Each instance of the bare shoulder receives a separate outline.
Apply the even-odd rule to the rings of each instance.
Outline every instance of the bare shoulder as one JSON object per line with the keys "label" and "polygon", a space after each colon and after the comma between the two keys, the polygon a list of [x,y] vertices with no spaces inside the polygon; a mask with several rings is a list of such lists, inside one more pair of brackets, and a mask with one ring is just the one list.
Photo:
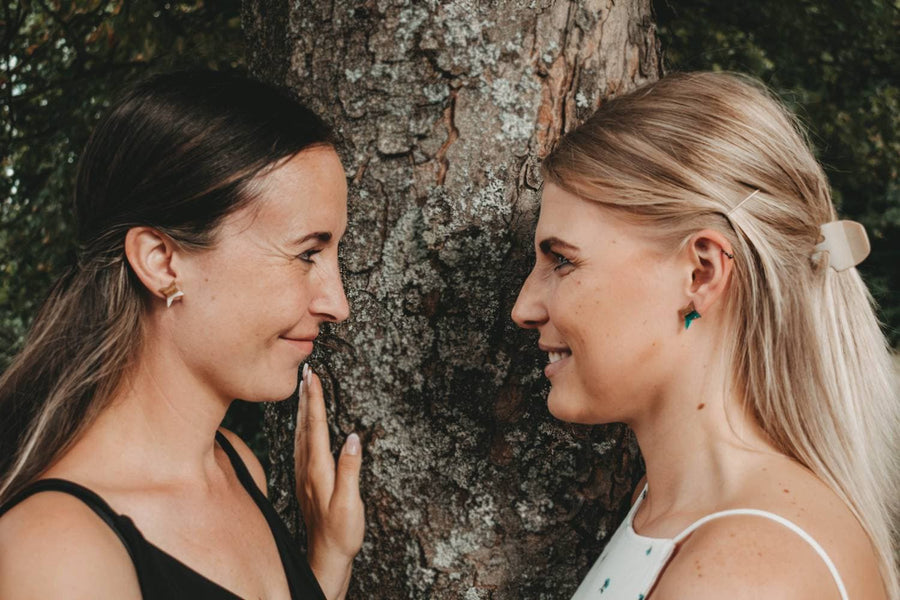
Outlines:
{"label": "bare shoulder", "polygon": [[236,434],[224,428],[218,429],[232,445],[246,466],[258,488],[267,496],[267,480],[265,472],[260,462],[246,443]]}
{"label": "bare shoulder", "polygon": [[95,513],[78,499],[60,492],[41,492],[28,498],[0,518],[0,598],[11,600],[19,598],[105,598],[140,599],[141,594],[136,572],[127,550],[118,537]]}
{"label": "bare shoulder", "polygon": [[[824,559],[800,533],[784,523],[758,514],[725,516],[708,522],[699,528],[682,543],[661,577],[652,596],[653,600],[692,598],[699,600],[728,597],[732,600],[756,598],[806,600],[841,600],[839,588]],[[768,484],[761,484],[738,505],[725,508],[752,508],[776,515],[800,529],[821,547],[833,563],[851,598],[886,599],[874,550],[865,532],[848,507],[822,482],[811,476],[792,477],[788,474],[780,474]]]}
{"label": "bare shoulder", "polygon": [[760,598],[775,600],[838,600],[840,596],[824,562],[815,554],[805,541],[779,524],[756,516],[732,516],[710,522],[696,531],[682,544],[662,575],[652,596],[653,600],[671,600],[683,598],[709,600],[727,597],[733,600],[748,600]]}

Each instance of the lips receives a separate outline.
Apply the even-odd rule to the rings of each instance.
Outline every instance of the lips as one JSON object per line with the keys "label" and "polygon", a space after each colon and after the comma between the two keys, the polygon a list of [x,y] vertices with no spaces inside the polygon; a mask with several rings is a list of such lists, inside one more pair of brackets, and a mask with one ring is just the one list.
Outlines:
{"label": "lips", "polygon": [[280,338],[306,355],[312,354],[315,336],[306,337],[302,338],[298,337],[287,337],[283,336]]}
{"label": "lips", "polygon": [[548,354],[549,361],[544,370],[545,376],[550,378],[562,369],[568,361],[571,356],[571,350],[565,347],[551,347],[543,344],[539,344],[539,348]]}

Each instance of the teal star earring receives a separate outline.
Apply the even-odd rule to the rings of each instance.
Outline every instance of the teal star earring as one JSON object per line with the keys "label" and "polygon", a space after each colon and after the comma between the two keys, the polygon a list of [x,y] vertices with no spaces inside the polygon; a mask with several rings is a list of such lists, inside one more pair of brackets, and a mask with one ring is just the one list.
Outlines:
{"label": "teal star earring", "polygon": [[680,316],[684,321],[685,329],[689,329],[692,322],[697,319],[701,318],[694,305],[692,301],[687,307],[679,311]]}

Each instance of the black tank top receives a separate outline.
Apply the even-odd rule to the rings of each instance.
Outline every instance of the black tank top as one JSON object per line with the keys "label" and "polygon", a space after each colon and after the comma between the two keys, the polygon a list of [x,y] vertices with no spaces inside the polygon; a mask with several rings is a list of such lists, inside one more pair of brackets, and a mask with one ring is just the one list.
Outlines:
{"label": "black tank top", "polygon": [[[108,524],[121,540],[129,553],[136,569],[143,600],[235,600],[241,597],[205,577],[146,540],[129,517],[117,513],[96,493],[73,482],[60,479],[42,479],[29,485],[0,508],[0,517],[14,506],[33,494],[45,491],[64,492],[80,499]],[[216,440],[228,456],[238,478],[264,515],[276,542],[293,600],[325,600],[324,596],[304,556],[296,546],[290,534],[268,500],[256,485],[240,457],[225,437],[217,431]]]}

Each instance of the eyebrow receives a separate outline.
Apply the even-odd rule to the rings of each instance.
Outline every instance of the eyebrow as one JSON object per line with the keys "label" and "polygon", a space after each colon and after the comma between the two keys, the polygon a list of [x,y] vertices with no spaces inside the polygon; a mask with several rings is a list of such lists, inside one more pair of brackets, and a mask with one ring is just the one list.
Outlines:
{"label": "eyebrow", "polygon": [[541,241],[538,245],[539,248],[543,254],[550,254],[552,247],[573,251],[578,251],[577,247],[562,240],[556,237],[549,237]]}
{"label": "eyebrow", "polygon": [[321,242],[326,243],[330,241],[333,236],[331,232],[320,231],[307,234],[298,239],[293,242],[294,245],[300,245],[306,242],[311,239],[316,239]]}

